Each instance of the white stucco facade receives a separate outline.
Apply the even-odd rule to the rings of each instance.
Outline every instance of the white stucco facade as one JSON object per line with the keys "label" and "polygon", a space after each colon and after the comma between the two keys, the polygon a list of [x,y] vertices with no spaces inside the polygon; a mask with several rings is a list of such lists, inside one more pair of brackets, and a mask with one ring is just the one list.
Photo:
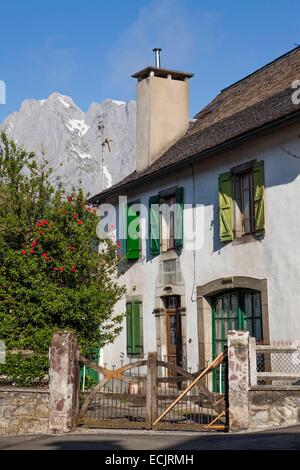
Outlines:
{"label": "white stucco facade", "polygon": [[[184,204],[200,205],[197,209],[187,209],[184,218],[184,231],[188,230],[187,224],[192,224],[192,211],[197,210],[197,230],[201,232],[200,237],[201,246],[195,250],[184,247],[179,257],[182,284],[175,286],[172,293],[180,295],[185,318],[184,327],[184,341],[187,367],[197,370],[200,363],[199,352],[199,307],[197,299],[197,287],[219,279],[240,276],[266,281],[267,288],[268,334],[270,340],[292,340],[300,338],[300,319],[298,309],[300,302],[300,217],[299,210],[300,188],[300,150],[299,125],[293,124],[247,142],[237,147],[219,153],[177,171],[170,170],[169,174],[154,179],[127,193],[128,201],[138,200],[148,208],[149,197],[169,188],[180,186],[184,188]],[[226,243],[219,241],[218,198],[218,175],[238,165],[255,159],[264,162],[265,186],[265,235],[260,239],[252,239],[246,242],[236,240]],[[164,287],[157,287],[161,260],[178,256],[173,252],[163,253],[151,259],[147,256],[147,241],[142,239],[141,259],[131,263],[125,274],[120,276],[120,283],[125,284],[127,291],[126,295],[116,307],[116,312],[123,313],[126,309],[126,297],[142,299],[143,349],[144,354],[157,349],[158,325],[156,311],[159,307],[159,295]],[[126,359],[126,321],[124,317],[123,331],[114,343],[105,347],[101,354],[101,362],[111,366],[119,363],[122,358]],[[291,156],[288,152],[299,155],[299,159]],[[207,331],[206,338],[210,338],[211,332]]]}

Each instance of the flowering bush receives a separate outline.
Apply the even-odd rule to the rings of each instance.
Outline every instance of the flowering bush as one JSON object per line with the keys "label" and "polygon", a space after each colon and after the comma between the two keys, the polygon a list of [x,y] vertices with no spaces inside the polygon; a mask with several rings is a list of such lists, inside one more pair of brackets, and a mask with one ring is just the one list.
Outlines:
{"label": "flowering bush", "polygon": [[2,151],[0,155],[0,339],[5,341],[7,348],[28,349],[47,354],[53,332],[59,329],[75,330],[82,352],[87,354],[102,345],[113,340],[119,332],[122,317],[113,315],[114,304],[123,296],[124,289],[118,285],[114,277],[117,264],[117,246],[108,239],[99,251],[96,236],[96,226],[99,220],[95,210],[88,206],[82,191],[73,189],[72,194],[66,196],[62,188],[54,190],[48,179],[50,173],[45,165],[38,167],[33,155],[19,148],[2,133],[0,140]]}

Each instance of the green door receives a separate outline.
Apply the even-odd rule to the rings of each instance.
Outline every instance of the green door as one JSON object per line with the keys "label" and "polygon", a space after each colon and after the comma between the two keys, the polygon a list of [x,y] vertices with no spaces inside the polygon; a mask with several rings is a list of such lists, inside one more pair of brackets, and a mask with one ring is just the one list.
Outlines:
{"label": "green door", "polygon": [[[254,337],[258,340],[262,340],[262,326],[261,303],[260,293],[246,289],[239,290],[221,293],[214,297],[212,303],[212,353],[214,358],[222,352],[227,344],[227,336],[229,330],[240,330],[249,331],[250,335]],[[219,392],[224,392],[224,366],[223,370],[219,368],[213,373],[213,383],[214,391]]]}

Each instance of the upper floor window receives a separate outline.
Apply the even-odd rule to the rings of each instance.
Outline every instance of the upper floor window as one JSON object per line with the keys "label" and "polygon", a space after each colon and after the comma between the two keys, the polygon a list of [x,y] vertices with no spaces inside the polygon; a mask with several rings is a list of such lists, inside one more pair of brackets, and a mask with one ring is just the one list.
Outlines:
{"label": "upper floor window", "polygon": [[247,234],[263,235],[265,228],[265,199],[264,194],[265,190],[264,179],[264,162],[260,161],[247,164],[235,169],[230,172],[224,173],[219,176],[219,213],[220,239],[223,241],[229,241]]}
{"label": "upper floor window", "polygon": [[234,181],[235,185],[234,190],[235,207],[234,205],[235,213],[235,236],[253,233],[255,229],[254,218],[254,206],[253,202],[254,197],[253,190],[253,171],[249,171],[241,174],[236,174],[234,177]]}
{"label": "upper floor window", "polygon": [[164,251],[175,248],[175,209],[176,199],[175,194],[168,196],[160,198],[160,206],[161,210],[160,211],[161,243],[161,247],[162,251]]}
{"label": "upper floor window", "polygon": [[172,193],[161,194],[150,197],[149,202],[149,218],[148,222],[149,232],[149,250],[151,255],[154,256],[159,255],[161,251],[165,251],[172,249],[181,250],[183,247],[183,188],[179,187]]}
{"label": "upper floor window", "polygon": [[[172,191],[167,191],[153,196],[149,198],[148,221],[149,251],[151,256],[156,256],[162,251],[166,251],[172,249],[181,250],[183,246],[183,188],[179,187]],[[129,260],[135,260],[139,259],[141,252],[140,216],[141,208],[139,201],[135,201],[127,203],[127,217],[126,224],[127,228],[126,239],[126,258]]]}

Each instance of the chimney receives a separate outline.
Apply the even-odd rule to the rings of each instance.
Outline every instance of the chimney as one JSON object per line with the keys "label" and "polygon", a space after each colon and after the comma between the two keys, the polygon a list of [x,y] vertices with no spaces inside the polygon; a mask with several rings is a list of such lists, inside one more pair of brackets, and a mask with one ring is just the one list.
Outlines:
{"label": "chimney", "polygon": [[137,125],[136,138],[137,160],[137,171],[145,170],[169,148],[174,143],[187,132],[189,125],[189,84],[188,80],[193,74],[161,68],[160,48],[152,49],[155,54],[155,66],[149,66],[131,76],[137,79]]}

